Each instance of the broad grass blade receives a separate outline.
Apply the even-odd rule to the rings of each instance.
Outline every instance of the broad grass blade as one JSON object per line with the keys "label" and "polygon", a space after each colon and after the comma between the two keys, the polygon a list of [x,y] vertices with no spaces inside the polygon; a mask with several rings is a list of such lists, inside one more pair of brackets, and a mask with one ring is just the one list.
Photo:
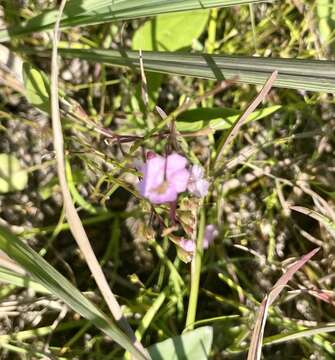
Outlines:
{"label": "broad grass blade", "polygon": [[[218,80],[227,79],[234,79],[238,82],[263,85],[271,73],[278,70],[278,76],[273,85],[275,87],[296,89],[312,91],[335,92],[335,61],[295,59],[265,58],[257,57],[227,56],[217,55],[159,52],[143,52],[143,60],[144,66],[147,71]],[[76,49],[64,48],[59,50],[60,55],[66,58],[76,58],[113,65],[140,69],[140,63],[137,51],[93,49]],[[49,56],[48,52],[38,51],[34,48],[33,55]],[[33,50],[19,49],[28,52]]]}
{"label": "broad grass blade", "polygon": [[[221,7],[263,2],[263,0],[184,0],[120,0],[69,0],[66,5],[60,26],[66,28],[76,26],[85,26],[102,23],[120,21],[156,15],[166,13],[195,10],[216,7]],[[27,21],[23,26],[8,29],[0,31],[0,42],[7,41],[13,37],[52,29],[55,23],[57,15],[57,10],[46,11],[35,17]]]}

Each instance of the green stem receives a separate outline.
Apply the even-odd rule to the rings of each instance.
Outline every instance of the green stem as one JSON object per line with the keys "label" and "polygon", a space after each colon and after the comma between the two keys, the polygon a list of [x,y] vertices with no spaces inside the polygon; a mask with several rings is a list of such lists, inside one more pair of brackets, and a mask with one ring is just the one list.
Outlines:
{"label": "green stem", "polygon": [[167,290],[163,290],[158,296],[155,300],[152,305],[147,311],[139,325],[135,333],[136,337],[140,342],[145,332],[149,327],[155,316],[163,304],[167,296]]}
{"label": "green stem", "polygon": [[256,33],[255,18],[252,4],[249,4],[249,9],[251,21],[252,31],[253,43],[255,51],[256,54],[257,52],[257,40]]}
{"label": "green stem", "polygon": [[196,250],[191,265],[191,286],[188,307],[185,329],[192,330],[194,326],[196,315],[197,306],[199,289],[201,269],[202,256],[203,252],[203,243],[205,223],[205,213],[204,209],[201,209],[200,214],[200,220],[198,230],[198,234],[196,242]]}
{"label": "green stem", "polygon": [[217,26],[218,10],[219,9],[215,8],[211,10],[210,14],[210,18],[208,27],[208,31],[207,48],[207,52],[210,54],[214,53],[216,46],[216,32]]}

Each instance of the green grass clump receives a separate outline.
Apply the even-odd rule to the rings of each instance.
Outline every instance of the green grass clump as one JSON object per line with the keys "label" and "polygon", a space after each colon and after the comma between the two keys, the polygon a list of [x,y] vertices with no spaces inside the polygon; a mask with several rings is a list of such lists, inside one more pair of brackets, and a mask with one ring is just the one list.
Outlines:
{"label": "green grass clump", "polygon": [[[51,34],[58,11],[48,1],[4,2],[0,7],[2,17],[0,69],[0,157],[15,160],[15,169],[6,163],[6,173],[0,175],[0,183],[7,184],[0,192],[0,311],[0,359],[109,359],[130,358],[125,348],[140,358],[165,359],[238,359],[247,357],[251,339],[261,347],[264,359],[334,358],[334,307],[333,250],[335,245],[334,176],[334,63],[332,55],[334,29],[330,1],[280,1],[233,6],[233,1],[203,1],[205,8],[197,11],[199,1],[81,1],[68,0],[61,25],[62,31],[59,44],[59,103],[64,140],[65,172],[71,197],[105,277],[137,339],[148,352],[140,353],[126,328],[114,319],[85,262],[85,251],[79,250],[72,236],[73,224],[68,221],[56,170],[55,145],[49,119],[51,100]],[[173,149],[187,158],[189,164],[201,164],[210,183],[208,195],[200,200],[181,193],[176,209],[164,205],[154,205],[140,195],[137,185],[141,173],[136,165],[149,150],[164,155]],[[279,71],[271,91],[263,96],[261,104],[240,125],[241,117],[260,92],[262,85],[273,71]],[[219,233],[207,250],[201,247],[207,224],[214,224]],[[252,337],[260,310],[267,314],[263,339]],[[196,239],[197,247],[193,255],[183,252],[179,245],[183,236]],[[320,251],[301,268],[286,286],[287,281],[305,261],[291,265],[294,261],[318,247]],[[260,358],[260,351],[255,351],[250,359]],[[279,288],[273,288],[279,278]]]}

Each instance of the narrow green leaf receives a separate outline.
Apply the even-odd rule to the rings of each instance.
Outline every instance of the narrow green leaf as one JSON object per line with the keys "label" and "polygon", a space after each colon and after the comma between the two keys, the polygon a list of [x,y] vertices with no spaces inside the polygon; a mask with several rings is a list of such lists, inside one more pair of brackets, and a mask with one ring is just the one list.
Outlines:
{"label": "narrow green leaf", "polygon": [[48,326],[44,326],[39,328],[35,328],[30,330],[24,330],[10,334],[4,334],[0,335],[0,344],[3,345],[12,341],[22,342],[27,340],[34,339],[45,336],[51,333],[67,330],[74,329],[87,324],[87,320],[75,320],[58,325],[55,329],[52,325]]}
{"label": "narrow green leaf", "polygon": [[25,287],[30,288],[38,292],[42,293],[49,294],[49,292],[45,287],[41,285],[37,282],[32,279],[31,276],[19,274],[11,270],[0,267],[0,282],[2,282],[6,283],[20,287]]}
{"label": "narrow green leaf", "polygon": [[153,320],[155,316],[163,304],[165,300],[167,295],[167,290],[163,290],[157,297],[142,319],[140,324],[138,328],[135,333],[136,337],[140,342],[145,332],[148,328]]}
{"label": "narrow green leaf", "polygon": [[25,244],[14,235],[4,228],[0,227],[0,249],[3,251],[31,274],[32,279],[47,289],[52,294],[56,296],[63,301],[71,308],[82,316],[90,321],[97,327],[109,336],[127,350],[133,354],[139,359],[146,359],[136,348],[128,337],[117,327],[115,323],[102,312],[63,276],[29,246]]}
{"label": "narrow green leaf", "polygon": [[98,213],[98,209],[97,209],[90,203],[84,199],[84,198],[79,192],[76,187],[76,182],[72,173],[71,167],[70,163],[68,159],[66,159],[65,166],[66,170],[66,174],[69,188],[70,191],[74,201],[76,203],[89,213],[92,214],[96,215]]}
{"label": "narrow green leaf", "polygon": [[[295,340],[306,337],[313,336],[324,333],[333,332],[335,332],[335,326],[334,322],[329,324],[325,324],[323,325],[296,331],[292,331],[287,333],[282,333],[265,338],[264,339],[264,345],[268,345],[281,343]],[[335,352],[333,348],[333,352],[335,355]]]}
{"label": "narrow green leaf", "polygon": [[[264,2],[264,0],[177,0],[83,0],[69,0],[65,7],[61,22],[61,27],[84,26],[115,21],[120,21],[172,12],[196,10],[214,7],[221,7],[254,3]],[[57,10],[47,11],[27,21],[23,26],[0,31],[0,42],[8,41],[12,37],[29,34],[35,32],[52,29],[57,16]]]}
{"label": "narrow green leaf", "polygon": [[10,154],[0,154],[0,193],[6,193],[14,191],[19,191],[23,190],[26,186],[28,181],[28,176],[26,170],[22,169],[19,161],[14,155]]}
{"label": "narrow green leaf", "polygon": [[[241,111],[229,108],[199,108],[186,111],[177,117],[176,125],[176,129],[181,132],[198,131],[208,127],[216,131],[221,130],[226,130],[232,127],[232,126],[237,120],[241,114]],[[266,107],[262,109],[254,111],[245,122],[257,121],[272,114],[282,107],[278,105],[274,106]]]}
{"label": "narrow green leaf", "polygon": [[[192,45],[193,40],[197,39],[204,30],[208,20],[209,14],[209,10],[199,11],[183,13],[175,13],[160,15],[148,21],[134,33],[132,46],[134,50],[148,50],[171,51],[175,51]],[[193,25],[197,23],[197,27]],[[183,36],[179,36],[182,32]]]}
{"label": "narrow green leaf", "polygon": [[148,350],[153,360],[177,360],[181,359],[186,360],[207,360],[211,349],[213,336],[213,328],[209,326],[205,326],[185,333],[180,336],[173,337],[149,347]]}
{"label": "narrow green leaf", "polygon": [[[177,53],[161,52],[143,52],[144,68],[149,71],[187,76],[191,76],[199,78],[217,79],[222,80],[223,78],[230,79],[238,77],[238,82],[254,84],[263,84],[272,72],[278,71],[278,75],[273,87],[278,87],[314,91],[335,92],[335,61],[295,59],[266,58],[256,57],[226,56],[217,55]],[[64,48],[59,51],[60,55],[66,58],[78,58],[118,66],[124,66],[132,68],[139,68],[139,63],[138,52],[132,51],[127,51],[122,49],[116,50],[90,49],[74,49]],[[34,54],[47,55],[49,54],[42,51],[38,53],[34,48]]]}

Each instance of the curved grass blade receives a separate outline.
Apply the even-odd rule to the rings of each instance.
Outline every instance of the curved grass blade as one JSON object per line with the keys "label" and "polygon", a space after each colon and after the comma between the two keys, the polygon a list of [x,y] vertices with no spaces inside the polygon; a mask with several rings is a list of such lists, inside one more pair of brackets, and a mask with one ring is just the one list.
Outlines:
{"label": "curved grass blade", "polygon": [[[270,345],[275,344],[292,341],[302,338],[307,337],[313,336],[325,333],[331,332],[335,332],[335,324],[333,323],[329,323],[331,324],[326,324],[310,328],[294,331],[287,333],[282,333],[265,338],[264,339],[264,345]],[[333,354],[335,354],[335,350],[333,348]]]}
{"label": "curved grass blade", "polygon": [[[264,2],[264,0],[168,0],[89,0],[69,0],[65,7],[60,26],[63,28],[78,26],[85,26],[102,23],[127,20],[141,17],[154,16],[160,14],[174,12],[186,11],[216,7],[222,7],[252,3]],[[0,31],[0,42],[7,41],[13,37],[51,29],[55,23],[57,15],[57,10],[46,11],[35,17],[27,21],[27,23],[20,27],[12,28]]]}
{"label": "curved grass blade", "polygon": [[325,226],[325,227],[334,231],[335,229],[335,224],[331,219],[324,215],[314,210],[301,206],[290,206],[290,209],[301,213],[310,217],[314,219]]}
{"label": "curved grass blade", "polygon": [[[224,79],[237,79],[238,83],[263,84],[274,71],[278,71],[278,75],[276,80],[273,85],[275,87],[296,89],[312,91],[335,92],[335,61],[295,59],[266,58],[256,57],[228,56],[201,54],[175,53],[162,52],[143,52],[143,61],[146,71],[150,71],[162,73],[202,78],[223,80]],[[65,58],[76,58],[118,66],[122,66],[140,69],[140,64],[138,52],[132,51],[127,51],[122,49],[116,50],[92,49],[76,49],[65,48],[59,49],[59,53]],[[34,49],[34,55],[48,55],[48,53]]]}
{"label": "curved grass blade", "polygon": [[57,173],[63,199],[65,215],[70,226],[70,230],[78,245],[83,255],[95,281],[106,303],[118,325],[129,337],[128,341],[132,343],[142,354],[142,358],[147,359],[146,352],[141,343],[136,340],[135,334],[124,316],[121,308],[109,285],[91,245],[73,202],[67,181],[66,175],[64,151],[64,143],[60,113],[58,78],[59,74],[58,55],[58,46],[60,35],[59,25],[67,0],[62,0],[58,11],[53,33],[52,42],[51,70],[50,89],[51,118],[53,137],[53,144],[55,153]]}
{"label": "curved grass blade", "polygon": [[232,143],[238,134],[240,129],[252,113],[257,107],[264,99],[271,89],[274,82],[275,82],[277,75],[277,71],[274,71],[268,79],[259,93],[251,102],[246,109],[237,120],[229,130],[220,140],[218,146],[217,151],[217,155],[215,161],[215,167],[218,167],[226,150]]}
{"label": "curved grass blade", "polygon": [[289,266],[286,271],[278,280],[271,290],[268,295],[266,295],[261,304],[259,309],[250,344],[247,360],[260,360],[264,330],[269,306],[271,306],[276,299],[289,281],[290,281],[295,273],[308,261],[319,251],[319,248],[316,248],[303,256],[298,260]]}
{"label": "curved grass blade", "polygon": [[[241,114],[241,111],[230,108],[213,107],[215,108],[199,108],[186,111],[176,118],[176,130],[182,132],[199,131],[208,128],[212,129],[213,131],[226,130],[230,129],[238,119]],[[274,106],[266,107],[255,111],[248,117],[245,123],[262,119],[272,114],[281,108],[280,104]]]}
{"label": "curved grass blade", "polygon": [[133,354],[139,359],[146,359],[140,351],[136,348],[125,334],[116,326],[114,322],[103,313],[63,276],[31,248],[5,229],[0,226],[0,249],[4,251],[8,256],[14,260],[26,270],[31,276],[34,281],[41,285],[51,293],[63,301],[71,308],[85,318],[92,322],[92,323],[124,348]]}

